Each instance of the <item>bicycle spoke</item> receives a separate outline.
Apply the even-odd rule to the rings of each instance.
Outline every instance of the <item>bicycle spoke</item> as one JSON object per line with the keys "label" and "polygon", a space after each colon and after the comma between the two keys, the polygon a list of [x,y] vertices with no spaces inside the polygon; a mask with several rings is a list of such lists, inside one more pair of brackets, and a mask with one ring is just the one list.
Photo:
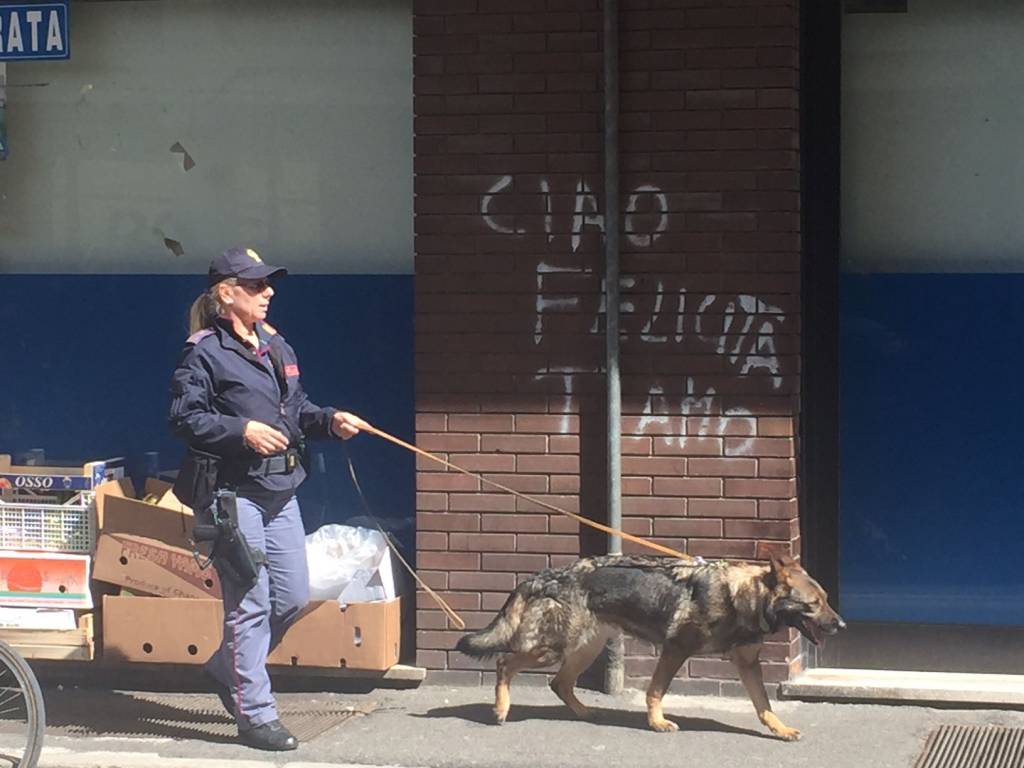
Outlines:
{"label": "bicycle spoke", "polygon": [[[34,768],[38,760],[45,729],[45,708],[42,694],[32,669],[15,648],[0,639],[0,721],[5,742],[0,748],[0,767],[8,764],[22,768]],[[13,747],[12,741],[19,745]]]}
{"label": "bicycle spoke", "polygon": [[23,694],[20,690],[13,692],[9,692],[5,695],[0,696],[0,708],[4,707],[10,702],[14,700],[23,698]]}

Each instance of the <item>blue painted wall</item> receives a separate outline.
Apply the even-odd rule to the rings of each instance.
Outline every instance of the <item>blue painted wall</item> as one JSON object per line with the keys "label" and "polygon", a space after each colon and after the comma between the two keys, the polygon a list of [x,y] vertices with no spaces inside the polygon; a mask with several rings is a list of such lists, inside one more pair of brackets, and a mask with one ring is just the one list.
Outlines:
{"label": "blue painted wall", "polygon": [[[203,277],[154,275],[20,275],[0,274],[0,323],[4,365],[0,380],[0,452],[17,454],[42,446],[49,458],[75,460],[125,455],[133,475],[142,472],[144,452],[159,451],[161,469],[177,468],[183,449],[165,428],[169,378],[187,335],[187,309],[206,283]],[[299,354],[304,386],[313,402],[352,410],[387,432],[411,440],[414,432],[413,276],[290,275],[279,283],[269,318]],[[414,462],[410,453],[367,434],[344,445],[337,441],[313,445],[322,453],[325,472],[314,472],[299,493],[309,530],[322,522],[343,522],[363,512],[348,473],[345,450],[351,455],[360,482],[374,512],[398,532],[406,552],[414,552]]]}
{"label": "blue painted wall", "polygon": [[1024,409],[1024,274],[847,274],[841,283],[841,484],[840,595],[843,614],[852,619],[962,624],[1024,624],[1024,574],[1019,551],[1024,539]]}

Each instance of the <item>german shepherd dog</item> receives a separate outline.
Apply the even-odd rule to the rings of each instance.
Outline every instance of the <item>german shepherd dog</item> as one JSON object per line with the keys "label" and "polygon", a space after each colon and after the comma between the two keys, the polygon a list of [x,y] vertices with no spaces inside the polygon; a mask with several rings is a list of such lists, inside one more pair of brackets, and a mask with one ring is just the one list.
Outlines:
{"label": "german shepherd dog", "polygon": [[646,696],[648,726],[659,732],[677,731],[678,726],[663,716],[662,699],[677,671],[690,655],[730,653],[761,722],[778,738],[789,741],[799,739],[800,732],[783,724],[771,709],[763,681],[759,657],[763,637],[785,626],[796,627],[812,644],[846,626],[841,618],[828,604],[826,592],[790,556],[774,556],[769,564],[646,556],[607,556],[582,559],[566,567],[542,571],[519,585],[487,628],[462,636],[455,649],[475,658],[497,657],[495,715],[499,725],[506,720],[510,706],[509,686],[514,675],[522,670],[561,664],[549,686],[578,717],[586,718],[589,712],[573,693],[578,676],[595,661],[609,637],[619,630],[662,647]]}

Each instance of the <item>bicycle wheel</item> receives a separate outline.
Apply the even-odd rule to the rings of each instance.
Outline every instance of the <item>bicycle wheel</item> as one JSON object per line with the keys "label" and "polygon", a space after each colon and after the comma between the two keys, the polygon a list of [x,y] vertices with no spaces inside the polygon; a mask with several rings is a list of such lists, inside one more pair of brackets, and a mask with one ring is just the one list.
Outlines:
{"label": "bicycle wheel", "polygon": [[41,751],[45,727],[45,711],[42,693],[34,673],[24,658],[6,642],[0,640],[0,767],[35,768]]}

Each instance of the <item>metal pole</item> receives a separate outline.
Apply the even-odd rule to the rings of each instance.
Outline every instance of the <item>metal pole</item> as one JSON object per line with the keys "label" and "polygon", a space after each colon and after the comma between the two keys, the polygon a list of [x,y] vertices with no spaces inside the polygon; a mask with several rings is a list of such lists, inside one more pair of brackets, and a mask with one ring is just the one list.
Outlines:
{"label": "metal pole", "polygon": [[[620,235],[619,198],[619,119],[618,0],[604,0],[604,39],[603,52],[604,74],[604,118],[605,280],[607,395],[608,483],[608,526],[618,529],[622,528],[621,486],[621,390],[619,364],[619,257]],[[624,644],[621,635],[608,642],[605,675],[605,692],[613,694],[621,693],[624,683]],[[608,554],[622,554],[622,538],[611,534],[608,541]]]}
{"label": "metal pole", "polygon": [[7,65],[5,61],[0,61],[0,160],[6,159],[8,150],[7,145],[8,141],[6,127],[6,89]]}

